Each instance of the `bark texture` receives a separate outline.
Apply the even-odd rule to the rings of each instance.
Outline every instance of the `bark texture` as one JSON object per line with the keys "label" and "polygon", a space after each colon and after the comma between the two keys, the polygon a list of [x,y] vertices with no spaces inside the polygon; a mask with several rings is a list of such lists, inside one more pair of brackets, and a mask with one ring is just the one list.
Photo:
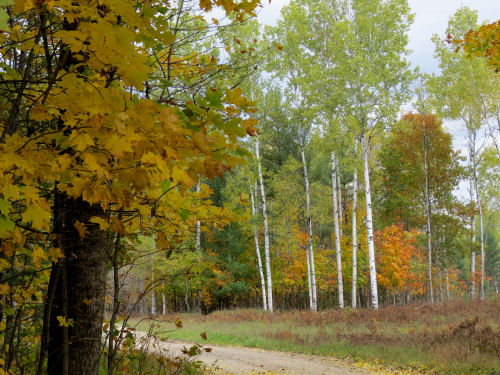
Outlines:
{"label": "bark texture", "polygon": [[310,297],[311,295],[310,301],[311,305],[310,307],[312,311],[317,311],[317,300],[316,289],[315,268],[314,255],[313,242],[313,238],[312,221],[310,205],[310,194],[309,181],[304,146],[301,141],[300,147],[303,165],[305,183],[306,197],[306,211],[308,231],[308,245],[309,251],[305,253],[307,257],[308,255],[309,265],[308,270],[310,270],[310,282],[311,286]]}
{"label": "bark texture", "polygon": [[331,154],[332,180],[332,191],[333,211],[334,229],[335,243],[336,253],[337,275],[338,299],[338,303],[340,308],[344,308],[343,280],[342,270],[341,249],[340,242],[339,219],[338,205],[337,198],[338,198],[337,191],[337,162],[334,151]]}
{"label": "bark texture", "polygon": [[378,311],[378,292],[376,274],[375,254],[374,245],[373,230],[372,207],[370,187],[369,166],[369,150],[365,134],[361,134],[361,139],[363,154],[365,198],[366,204],[366,219],[367,239],[369,262],[370,283],[372,308]]}
{"label": "bark texture", "polygon": [[[101,338],[106,282],[106,267],[109,256],[108,234],[100,230],[99,225],[88,222],[94,216],[104,217],[103,211],[99,205],[91,205],[80,198],[76,199],[69,197],[65,193],[56,192],[54,207],[55,231],[58,236],[58,243],[66,258],[51,271],[51,283],[56,286],[49,319],[48,360],[47,374],[97,375],[101,350]],[[89,232],[82,240],[74,225],[76,219],[85,224]],[[56,317],[64,317],[69,327],[62,326]]]}
{"label": "bark texture", "polygon": [[[353,192],[352,215],[352,293],[351,304],[352,308],[356,308],[357,306],[357,253],[357,200],[358,182],[357,167],[355,162],[353,176]],[[358,138],[356,138],[354,148],[354,160],[356,161],[358,142]]]}
{"label": "bark texture", "polygon": [[264,184],[260,159],[259,142],[257,138],[256,143],[256,153],[258,164],[258,172],[259,176],[260,188],[262,203],[262,210],[264,221],[264,232],[265,254],[265,261],[267,277],[267,293],[268,311],[273,312],[272,280],[270,261],[270,246],[269,233],[267,212],[266,201],[266,197]]}
{"label": "bark texture", "polygon": [[[263,309],[267,311],[267,306],[266,289],[265,280],[263,270],[260,250],[258,236],[257,224],[255,222],[254,227],[254,237],[256,252],[257,263],[261,282],[262,293],[262,297]],[[254,195],[252,188],[250,185],[250,193],[252,209],[252,215],[255,221],[256,215],[256,211]],[[257,184],[255,184],[255,190],[257,193]]]}

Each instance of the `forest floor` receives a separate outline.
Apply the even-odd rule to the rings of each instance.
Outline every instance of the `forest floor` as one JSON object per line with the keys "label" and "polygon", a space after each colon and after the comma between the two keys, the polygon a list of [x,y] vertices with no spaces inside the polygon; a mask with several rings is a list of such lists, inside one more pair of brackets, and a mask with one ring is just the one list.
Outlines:
{"label": "forest floor", "polygon": [[[163,339],[202,343],[206,345],[237,347],[213,350],[220,355],[234,349],[235,359],[242,363],[247,362],[257,366],[263,370],[287,373],[286,365],[293,366],[294,358],[304,358],[303,366],[315,363],[322,366],[331,362],[334,368],[349,372],[323,372],[327,374],[351,374],[354,368],[362,368],[389,374],[461,374],[500,375],[500,299],[478,303],[457,303],[383,308],[376,312],[360,309],[328,310],[317,313],[302,311],[276,312],[272,314],[257,310],[218,311],[206,316],[195,313],[189,314],[171,314],[153,319],[146,319],[136,327],[141,331],[152,329],[156,336]],[[321,371],[301,370],[302,363],[290,368],[290,374],[321,374]],[[250,358],[263,359],[261,363],[246,360]],[[274,367],[261,367],[272,363]],[[225,363],[222,355],[219,364]],[[266,361],[267,354],[272,358]],[[250,350],[240,347],[255,348]]]}

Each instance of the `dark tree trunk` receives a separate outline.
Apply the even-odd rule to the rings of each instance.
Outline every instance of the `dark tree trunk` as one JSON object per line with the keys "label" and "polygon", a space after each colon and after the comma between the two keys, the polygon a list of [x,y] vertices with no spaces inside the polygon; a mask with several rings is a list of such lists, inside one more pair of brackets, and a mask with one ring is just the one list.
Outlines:
{"label": "dark tree trunk", "polygon": [[[104,217],[104,213],[99,205],[91,205],[80,198],[76,199],[68,197],[65,193],[56,192],[54,202],[54,230],[57,235],[58,245],[66,257],[52,269],[50,284],[56,285],[49,320],[48,360],[47,374],[52,375],[97,375],[101,348],[101,340],[106,282],[106,267],[109,255],[108,235],[99,229],[99,225],[88,222],[94,216]],[[74,225],[76,220],[86,225],[88,232],[82,240]],[[57,318],[62,316],[70,323],[68,327],[63,327]]]}

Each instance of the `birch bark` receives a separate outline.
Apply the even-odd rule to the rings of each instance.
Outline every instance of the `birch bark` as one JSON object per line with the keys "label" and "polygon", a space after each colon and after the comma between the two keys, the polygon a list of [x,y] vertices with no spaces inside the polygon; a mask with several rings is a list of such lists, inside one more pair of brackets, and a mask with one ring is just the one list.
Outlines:
{"label": "birch bark", "polygon": [[151,285],[152,285],[151,292],[151,315],[156,315],[156,294],[154,285],[155,281],[155,264],[154,253],[152,256]]}
{"label": "birch bark", "polygon": [[425,111],[421,111],[422,121],[423,137],[424,159],[424,171],[425,187],[424,191],[425,195],[426,217],[426,233],[427,237],[428,259],[428,270],[429,288],[429,292],[430,302],[434,303],[433,281],[432,276],[432,252],[431,229],[431,208],[429,194],[428,164],[428,158],[427,154],[428,150],[426,129],[425,118]]}
{"label": "birch bark", "polygon": [[369,260],[370,285],[371,289],[371,302],[374,310],[378,310],[378,294],[376,274],[375,254],[374,247],[373,228],[372,209],[369,174],[369,152],[365,134],[362,131],[361,139],[363,154],[365,198],[366,204],[366,218],[367,240]]}
{"label": "birch bark", "polygon": [[[479,217],[480,245],[481,256],[480,265],[481,276],[480,281],[480,287],[479,294],[480,300],[484,300],[484,282],[485,260],[484,235],[484,230],[483,215],[481,201],[478,184],[477,173],[476,150],[476,129],[469,129],[469,145],[470,159],[472,166],[472,177],[474,188],[473,193],[474,191],[477,204]],[[474,274],[475,272],[475,252],[473,252],[474,256],[474,259],[471,259],[471,273],[472,271],[472,265],[474,265]],[[473,230],[474,236],[473,240],[475,243],[475,222]],[[475,290],[475,281],[473,278],[473,286]]]}
{"label": "birch bark", "polygon": [[317,303],[316,288],[314,256],[313,243],[312,219],[311,215],[310,204],[310,192],[308,174],[306,162],[304,146],[302,140],[300,143],[300,147],[303,165],[304,175],[305,180],[306,200],[306,210],[308,229],[308,246],[309,250],[308,254],[305,255],[309,257],[310,276],[311,282],[311,307],[310,305],[312,311],[317,311]]}
{"label": "birch bark", "polygon": [[339,223],[338,221],[339,217],[338,213],[337,190],[336,191],[337,179],[336,159],[334,151],[331,154],[332,180],[332,191],[333,211],[335,244],[336,252],[337,273],[338,295],[339,300],[338,302],[340,308],[344,308],[343,283],[342,271],[341,254],[340,242]]}
{"label": "birch bark", "polygon": [[[257,224],[255,222],[254,227],[254,237],[258,267],[261,281],[263,309],[267,311],[267,304],[266,291],[265,280],[264,276],[259,245],[258,236]],[[250,191],[252,210],[252,215],[255,221],[256,215],[256,210],[255,205],[254,194],[251,185],[250,187]],[[255,183],[255,192],[257,192],[257,183]]]}
{"label": "birch bark", "polygon": [[264,232],[265,254],[265,261],[267,277],[267,292],[268,311],[273,312],[272,280],[270,261],[270,248],[269,233],[267,212],[266,203],[266,197],[264,184],[261,165],[259,147],[259,141],[260,140],[256,139],[256,145],[255,145],[258,164],[258,172],[259,176],[260,188],[262,203],[262,209],[264,221]]}
{"label": "birch bark", "polygon": [[165,315],[166,313],[166,298],[164,290],[165,286],[164,284],[164,280],[163,278],[161,283],[162,287],[162,294],[161,292],[162,299],[162,315]]}
{"label": "birch bark", "polygon": [[[355,162],[354,166],[353,179],[353,192],[352,215],[352,297],[351,304],[352,308],[356,308],[357,286],[357,211],[357,196],[358,184],[357,167]],[[354,161],[356,161],[358,143],[358,139],[356,136],[354,147]]]}
{"label": "birch bark", "polygon": [[339,162],[337,157],[336,160],[336,166],[335,164],[336,170],[336,184],[338,200],[338,210],[339,230],[339,234],[341,238],[343,234],[342,224],[343,226],[343,215],[342,196],[342,192],[340,180],[340,175]]}
{"label": "birch bark", "polygon": [[479,192],[477,176],[477,165],[475,155],[475,149],[472,154],[473,170],[473,176],[475,189],[476,201],[478,206],[479,220],[480,242],[480,249],[481,253],[480,268],[481,273],[480,284],[480,290],[479,292],[480,296],[480,300],[484,300],[484,290],[485,268],[485,259],[484,236],[484,228],[482,207],[481,200]]}

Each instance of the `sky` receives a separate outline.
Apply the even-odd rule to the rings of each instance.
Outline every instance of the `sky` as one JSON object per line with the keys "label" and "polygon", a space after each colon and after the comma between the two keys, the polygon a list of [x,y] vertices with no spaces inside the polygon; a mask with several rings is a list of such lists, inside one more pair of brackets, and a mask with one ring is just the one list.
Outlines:
{"label": "sky", "polygon": [[[460,6],[467,6],[478,11],[478,18],[480,23],[486,20],[494,21],[500,18],[500,0],[409,0],[409,4],[415,16],[414,22],[410,29],[409,38],[409,48],[413,51],[410,57],[410,60],[413,66],[419,65],[422,71],[428,73],[438,73],[439,69],[437,61],[433,57],[434,49],[434,45],[431,40],[432,35],[436,33],[442,37],[444,36],[448,20]],[[269,25],[276,25],[278,19],[283,6],[289,3],[289,0],[271,0],[270,4],[267,0],[263,0],[263,6],[258,14],[258,18],[261,23]]]}
{"label": "sky", "polygon": [[[409,59],[413,67],[419,66],[422,72],[439,74],[439,65],[434,56],[434,43],[430,40],[434,33],[442,38],[445,36],[448,20],[460,6],[467,6],[472,9],[478,11],[478,22],[494,21],[500,19],[500,0],[408,0],[410,7],[415,15],[414,20],[409,32],[409,48],[412,52]],[[261,23],[275,26],[280,16],[281,9],[288,4],[289,0],[267,0],[263,0],[263,6],[258,13],[258,18]],[[461,123],[457,121],[444,121],[444,127],[452,134],[454,148],[460,150],[463,156],[467,155],[466,149],[465,130]],[[463,183],[455,190],[455,195],[466,200],[469,194],[467,184]],[[412,106],[408,105],[404,107],[410,109]]]}

